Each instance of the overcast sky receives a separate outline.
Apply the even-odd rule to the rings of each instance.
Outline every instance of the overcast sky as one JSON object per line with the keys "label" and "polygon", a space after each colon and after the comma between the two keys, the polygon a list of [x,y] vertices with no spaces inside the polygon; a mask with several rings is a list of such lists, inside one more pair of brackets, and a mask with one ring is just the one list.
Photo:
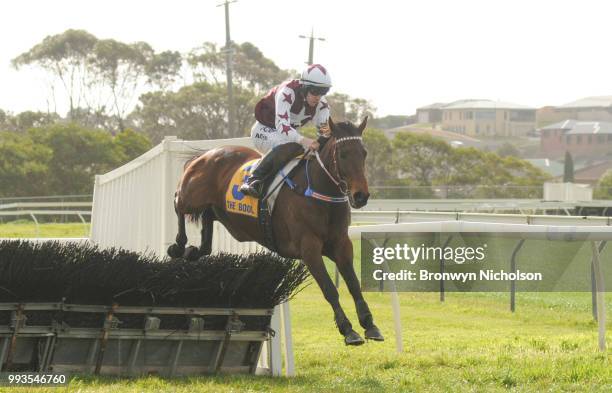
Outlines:
{"label": "overcast sky", "polygon": [[[316,35],[325,37],[327,42],[316,42],[315,61],[324,64],[330,71],[334,84],[333,90],[368,99],[378,108],[377,115],[412,114],[419,106],[465,98],[485,98],[532,106],[559,105],[585,96],[612,95],[612,36],[611,25],[612,1],[489,0],[485,1],[424,1],[240,0],[231,5],[231,31],[234,42],[250,41],[282,68],[301,69],[307,57],[308,43],[297,35],[308,34],[313,26]],[[111,38],[125,42],[146,41],[157,51],[174,50],[186,52],[207,40],[223,44],[225,39],[223,7],[216,7],[217,0],[175,1],[98,0],[82,1],[65,0],[43,1],[20,0],[4,3],[0,23],[0,109],[18,112],[28,109],[46,110],[48,93],[41,77],[30,71],[15,71],[9,61],[39,42],[46,36],[61,33],[68,29],[84,29],[100,38]]]}

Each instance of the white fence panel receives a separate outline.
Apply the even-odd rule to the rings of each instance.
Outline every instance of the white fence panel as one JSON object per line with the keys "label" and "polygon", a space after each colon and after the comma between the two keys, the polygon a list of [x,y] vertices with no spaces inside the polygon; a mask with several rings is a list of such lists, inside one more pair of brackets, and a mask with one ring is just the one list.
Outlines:
{"label": "white fence panel", "polygon": [[[92,213],[91,236],[92,241],[104,247],[116,246],[140,252],[152,251],[160,256],[165,256],[168,246],[174,243],[178,228],[177,218],[173,206],[174,194],[186,162],[191,158],[211,149],[222,146],[233,145],[252,147],[251,138],[240,138],[228,140],[194,141],[179,140],[174,137],[167,137],[163,142],[146,153],[127,164],[104,175],[96,176]],[[260,367],[270,368],[273,375],[281,375],[281,329],[282,307],[276,306],[272,327],[277,334],[264,349],[260,358]],[[220,223],[214,222],[213,251],[223,251],[242,254],[263,250],[256,242],[237,242]],[[200,246],[200,225],[196,225],[188,221],[186,228],[190,245]],[[286,344],[284,350],[289,359],[286,371],[287,375],[292,375],[293,354],[291,346]],[[288,324],[284,332],[290,336],[292,328]],[[285,342],[291,342],[290,337]]]}
{"label": "white fence panel", "polygon": [[[201,154],[208,150],[221,146],[230,145],[253,146],[249,138],[240,138],[228,140],[198,141],[187,141],[179,140],[174,137],[167,137],[163,142],[146,153],[127,164],[104,175],[96,176],[92,216],[91,237],[93,241],[103,246],[118,246],[140,252],[152,251],[161,256],[165,255],[167,247],[174,242],[178,229],[173,203],[174,194],[185,164],[190,158]],[[222,226],[216,225],[214,251],[250,252],[255,250],[257,246],[238,242],[231,238]],[[200,228],[190,223],[188,227],[189,244],[200,246]]]}

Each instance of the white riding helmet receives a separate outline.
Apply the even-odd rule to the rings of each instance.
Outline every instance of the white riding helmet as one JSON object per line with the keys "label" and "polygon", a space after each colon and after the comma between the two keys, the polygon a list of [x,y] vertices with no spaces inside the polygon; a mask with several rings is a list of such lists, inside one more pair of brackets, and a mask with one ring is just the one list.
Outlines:
{"label": "white riding helmet", "polygon": [[329,72],[322,65],[318,64],[309,65],[302,73],[300,80],[303,85],[308,86],[329,88],[332,86],[331,79]]}

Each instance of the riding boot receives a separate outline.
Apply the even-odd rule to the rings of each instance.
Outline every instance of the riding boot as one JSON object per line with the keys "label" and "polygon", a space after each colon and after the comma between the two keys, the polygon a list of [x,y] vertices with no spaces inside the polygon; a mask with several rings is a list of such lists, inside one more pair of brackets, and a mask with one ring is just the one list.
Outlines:
{"label": "riding boot", "polygon": [[264,182],[268,177],[273,176],[291,160],[300,154],[304,152],[304,148],[298,143],[291,142],[277,146],[265,155],[245,183],[240,186],[239,191],[247,195],[258,198],[262,197]]}

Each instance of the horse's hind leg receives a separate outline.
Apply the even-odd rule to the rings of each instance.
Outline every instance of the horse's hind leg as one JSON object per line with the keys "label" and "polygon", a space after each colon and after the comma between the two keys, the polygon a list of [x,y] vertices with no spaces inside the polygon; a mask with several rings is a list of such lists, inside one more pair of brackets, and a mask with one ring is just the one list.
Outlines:
{"label": "horse's hind leg", "polygon": [[178,232],[175,243],[169,246],[167,252],[169,256],[173,258],[177,258],[182,257],[185,251],[185,246],[187,242],[187,238],[185,224],[185,215],[178,211],[176,204],[176,198],[175,201],[175,211],[177,215],[178,221]]}
{"label": "horse's hind leg", "polygon": [[185,254],[185,258],[189,260],[195,260],[199,259],[202,255],[210,255],[212,251],[212,237],[213,233],[214,213],[210,207],[205,209],[201,216],[202,225],[201,234],[201,244],[199,248],[193,247],[191,246],[186,249]]}
{"label": "horse's hind leg", "polygon": [[200,255],[210,255],[212,251],[213,228],[215,216],[212,208],[207,208],[202,214],[201,244],[200,249]]}

